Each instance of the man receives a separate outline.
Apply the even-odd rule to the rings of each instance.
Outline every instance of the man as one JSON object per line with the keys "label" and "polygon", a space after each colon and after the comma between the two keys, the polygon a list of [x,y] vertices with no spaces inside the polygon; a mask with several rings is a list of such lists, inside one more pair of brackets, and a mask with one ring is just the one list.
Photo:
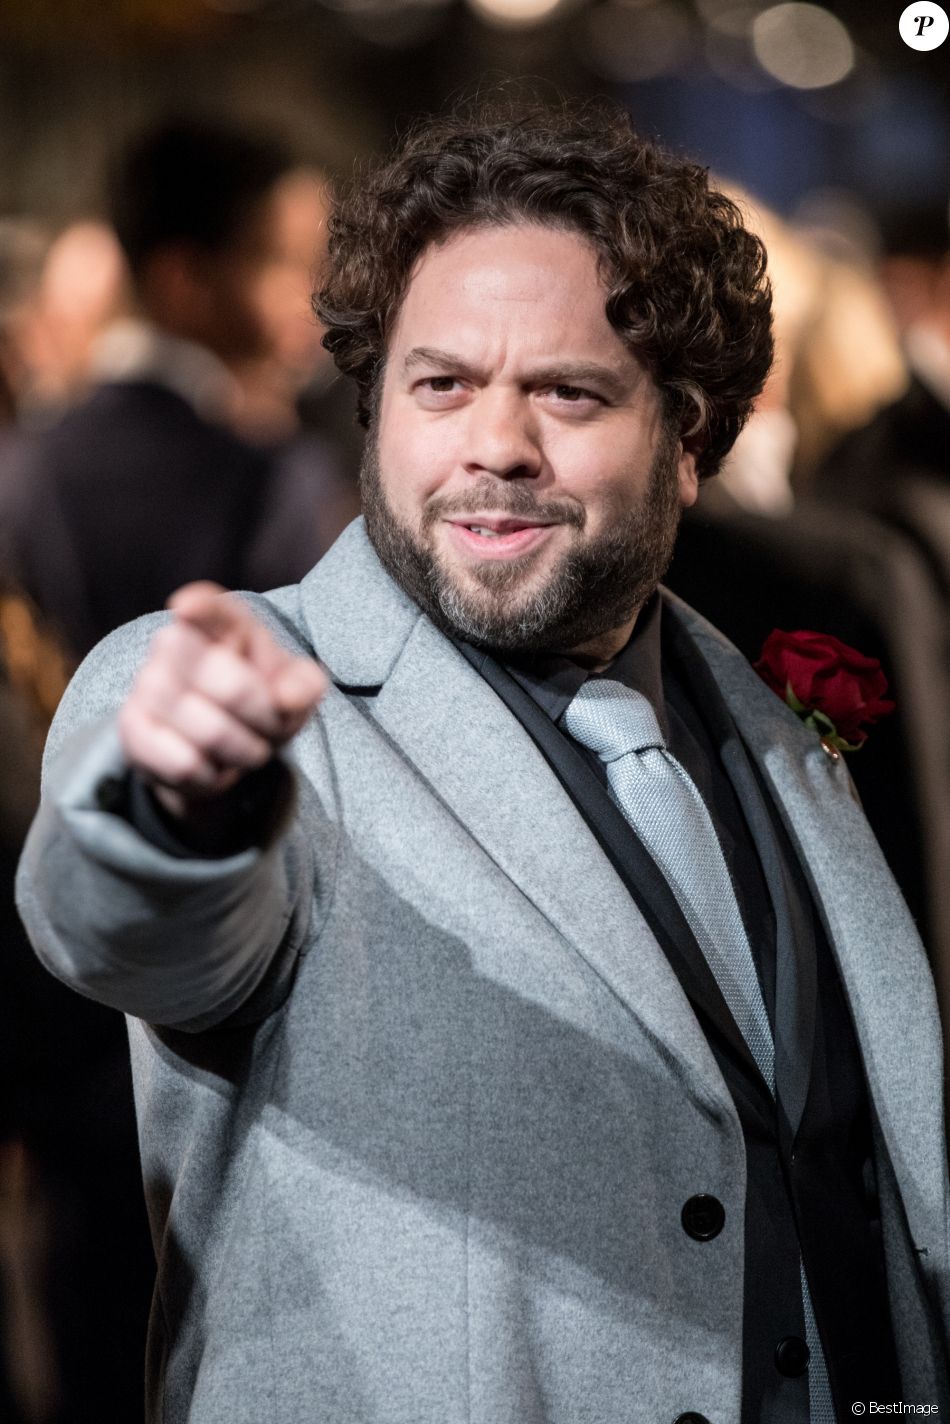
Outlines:
{"label": "man", "polygon": [[[275,336],[269,313],[273,286],[284,264],[281,223],[292,158],[276,140],[206,122],[177,120],[146,129],[122,154],[110,179],[110,215],[131,273],[133,312],[101,333],[93,358],[94,391],[40,438],[32,459],[21,475],[22,494],[14,539],[15,572],[36,603],[58,628],[77,661],[109,630],[162,604],[180,583],[201,575],[231,587],[260,589],[301,576],[323,548],[318,512],[296,520],[288,535],[283,506],[287,484],[264,451],[234,432],[242,399],[240,377],[249,365],[271,356]],[[326,446],[325,463],[332,466],[332,447]],[[340,482],[327,472],[330,490]]]}
{"label": "man", "polygon": [[[620,113],[599,109],[448,118],[420,128],[337,207],[320,310],[338,366],[356,376],[370,436],[363,474],[365,514],[299,586],[238,602],[199,584],[176,595],[172,618],[140,621],[97,649],[67,695],[49,746],[46,798],[22,864],[21,907],[40,955],[57,975],[128,1012],[160,1279],[151,1345],[151,1419],[398,1424],[832,1419],[861,1399],[947,1404],[948,1255],[939,1027],[922,950],[856,805],[845,772],[706,623],[656,590],[684,507],[734,440],[770,363],[769,302],[761,247],[701,170],[638,139]],[[273,753],[293,741],[294,771]]]}

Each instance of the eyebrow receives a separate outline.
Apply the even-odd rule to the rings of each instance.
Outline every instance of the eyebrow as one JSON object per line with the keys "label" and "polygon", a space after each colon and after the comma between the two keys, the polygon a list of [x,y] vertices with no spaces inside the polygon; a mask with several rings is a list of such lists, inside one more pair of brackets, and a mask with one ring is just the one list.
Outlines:
{"label": "eyebrow", "polygon": [[[532,383],[545,384],[579,384],[594,383],[616,399],[629,393],[632,383],[614,368],[591,362],[574,362],[566,361],[534,369],[529,378]],[[435,347],[421,346],[408,351],[403,366],[405,373],[420,365],[434,366],[469,379],[477,379],[480,373],[462,358],[453,353]]]}

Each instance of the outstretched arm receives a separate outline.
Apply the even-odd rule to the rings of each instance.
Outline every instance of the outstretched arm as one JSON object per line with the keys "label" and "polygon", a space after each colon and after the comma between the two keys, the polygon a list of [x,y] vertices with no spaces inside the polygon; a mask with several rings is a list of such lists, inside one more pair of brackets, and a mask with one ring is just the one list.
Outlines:
{"label": "outstretched arm", "polygon": [[[210,585],[191,585],[172,599],[173,616],[145,645],[155,620],[143,620],[113,635],[89,656],[66,695],[51,734],[41,808],[28,838],[17,887],[21,912],[38,953],[51,971],[83,993],[155,1023],[200,1028],[230,1016],[250,1002],[277,958],[287,961],[306,926],[314,880],[312,835],[291,824],[292,778],[288,768],[275,775],[274,754],[298,732],[326,690],[326,676],[312,659],[294,656],[281,647],[243,601]],[[267,830],[224,855],[213,853],[239,813],[242,788],[268,779],[275,814],[256,821]],[[141,833],[129,817],[129,777],[137,778],[182,849],[176,854]]]}

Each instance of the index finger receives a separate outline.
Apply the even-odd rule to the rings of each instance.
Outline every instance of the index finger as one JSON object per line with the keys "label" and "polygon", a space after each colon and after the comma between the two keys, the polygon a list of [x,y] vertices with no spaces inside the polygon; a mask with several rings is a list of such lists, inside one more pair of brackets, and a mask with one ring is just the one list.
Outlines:
{"label": "index finger", "polygon": [[226,646],[247,661],[271,683],[300,659],[277,643],[268,629],[241,598],[212,581],[201,581],[185,585],[169,598],[168,606],[180,620],[201,633],[210,642]]}
{"label": "index finger", "polygon": [[241,601],[221,586],[211,581],[198,581],[183,586],[168,598],[167,606],[178,618],[204,634],[210,641],[225,643],[240,653],[249,651],[254,641],[255,620],[252,613]]}

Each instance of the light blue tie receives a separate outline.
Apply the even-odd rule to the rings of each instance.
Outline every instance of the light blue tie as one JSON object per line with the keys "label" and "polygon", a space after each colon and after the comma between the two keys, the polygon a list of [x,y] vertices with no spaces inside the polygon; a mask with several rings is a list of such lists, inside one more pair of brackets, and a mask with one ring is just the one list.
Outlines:
{"label": "light blue tie", "polygon": [[[757,972],[730,875],[711,816],[698,789],[680,763],[668,751],[654,710],[646,696],[610,679],[588,678],[562,716],[562,725],[574,739],[596,753],[606,767],[610,794],[664,875],[714,975],[728,1007],[773,1097],[775,1093],[774,1042]],[[806,1340],[811,1355],[808,1368],[811,1424],[835,1424],[833,1402],[803,1264],[801,1270]]]}

